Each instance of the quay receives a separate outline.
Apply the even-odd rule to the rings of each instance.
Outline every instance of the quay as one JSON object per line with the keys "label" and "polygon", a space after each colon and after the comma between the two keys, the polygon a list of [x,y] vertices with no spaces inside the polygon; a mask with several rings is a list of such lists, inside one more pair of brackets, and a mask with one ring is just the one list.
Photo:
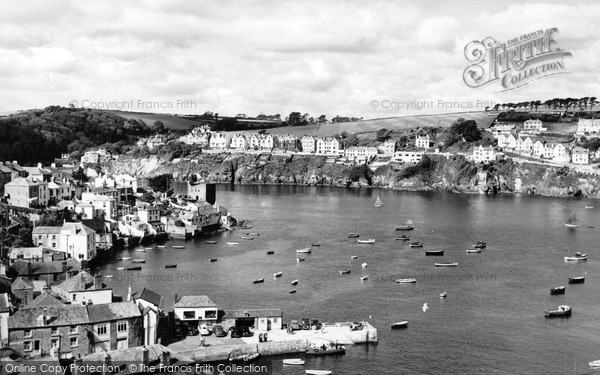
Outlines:
{"label": "quay", "polygon": [[[377,329],[368,322],[342,322],[340,323],[323,323],[322,329],[300,330],[295,331],[291,334],[286,330],[254,331],[254,336],[239,338],[218,338],[213,335],[207,336],[188,336],[183,340],[168,345],[168,349],[194,361],[202,363],[208,362],[227,361],[232,355],[241,355],[258,353],[262,356],[268,356],[304,353],[312,347],[332,343],[347,345],[353,344],[378,343]],[[267,342],[259,342],[260,334],[267,334]]]}

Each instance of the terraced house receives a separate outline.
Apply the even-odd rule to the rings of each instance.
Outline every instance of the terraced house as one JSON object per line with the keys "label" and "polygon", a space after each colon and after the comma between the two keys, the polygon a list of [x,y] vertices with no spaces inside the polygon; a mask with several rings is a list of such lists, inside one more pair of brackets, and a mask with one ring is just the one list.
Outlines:
{"label": "terraced house", "polygon": [[31,358],[39,358],[51,356],[55,358],[68,358],[87,355],[96,352],[128,348],[142,345],[143,329],[141,314],[136,304],[130,301],[98,305],[63,305],[41,306],[21,309],[8,318],[8,342],[10,347]]}

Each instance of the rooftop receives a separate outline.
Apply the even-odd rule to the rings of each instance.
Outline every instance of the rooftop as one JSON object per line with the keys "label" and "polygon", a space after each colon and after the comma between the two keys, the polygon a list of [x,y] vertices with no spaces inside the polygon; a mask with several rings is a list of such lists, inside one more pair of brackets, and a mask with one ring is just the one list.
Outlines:
{"label": "rooftop", "polygon": [[244,310],[226,310],[223,319],[241,318],[248,317],[282,317],[283,313],[282,309],[248,309]]}
{"label": "rooftop", "polygon": [[91,305],[87,306],[89,318],[89,323],[103,322],[107,321],[131,318],[137,317],[141,317],[141,313],[136,305],[131,300],[126,302],[119,302],[103,304]]}
{"label": "rooftop", "polygon": [[204,295],[190,295],[188,296],[182,296],[174,305],[175,308],[185,308],[206,307],[218,307],[208,296]]}
{"label": "rooftop", "polygon": [[162,297],[161,295],[146,288],[143,288],[143,289],[133,294],[133,297],[137,299],[142,299],[155,305],[160,307],[162,304]]}

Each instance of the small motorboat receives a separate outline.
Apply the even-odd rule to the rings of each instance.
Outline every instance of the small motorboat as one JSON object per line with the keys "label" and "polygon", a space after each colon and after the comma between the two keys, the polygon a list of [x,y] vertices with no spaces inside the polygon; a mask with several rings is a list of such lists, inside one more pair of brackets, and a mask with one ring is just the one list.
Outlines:
{"label": "small motorboat", "polygon": [[135,263],[146,263],[146,260],[142,259],[134,259],[130,262]]}
{"label": "small motorboat", "polygon": [[320,243],[311,243],[311,246],[314,247],[320,247],[321,246]]}
{"label": "small motorboat", "polygon": [[355,260],[358,259],[358,256],[351,256],[351,260]]}
{"label": "small motorboat", "polygon": [[154,248],[150,247],[146,247],[143,249],[148,250],[154,250]]}
{"label": "small motorboat", "polygon": [[275,273],[272,275],[276,278],[277,278],[281,277],[283,273],[282,272],[279,272]]}
{"label": "small motorboat", "polygon": [[137,270],[141,270],[143,268],[140,266],[130,266],[132,267],[127,267],[126,270],[131,271]]}
{"label": "small motorboat", "polygon": [[594,228],[594,226],[590,225],[586,226],[589,228]]}
{"label": "small motorboat", "polygon": [[593,369],[595,369],[600,368],[600,360],[597,360],[589,362],[589,367]]}
{"label": "small motorboat", "polygon": [[403,224],[395,228],[396,231],[404,231],[413,230],[415,226],[407,224]]}
{"label": "small motorboat", "polygon": [[365,262],[366,263],[362,263],[361,266],[362,269],[366,269],[368,266],[369,265]]}
{"label": "small motorboat", "polygon": [[120,258],[118,259],[120,260],[130,260],[130,257],[122,257]]}
{"label": "small motorboat", "polygon": [[245,234],[247,236],[259,236],[259,233],[255,232],[250,232]]}
{"label": "small motorboat", "polygon": [[426,250],[425,253],[426,256],[443,256],[444,254],[444,250]]}
{"label": "small motorboat", "polygon": [[291,294],[293,294],[297,292],[295,291],[297,290],[293,289],[288,292]]}
{"label": "small motorboat", "polygon": [[174,249],[185,249],[185,246],[183,245],[175,245],[171,247]]}
{"label": "small motorboat", "polygon": [[115,269],[120,270],[124,270],[127,268],[125,267],[118,267]]}
{"label": "small motorboat", "polygon": [[328,370],[305,370],[305,374],[310,375],[331,375],[332,373],[332,371]]}
{"label": "small motorboat", "polygon": [[587,254],[581,254],[577,255],[577,254],[573,256],[566,256],[565,255],[564,260],[568,262],[577,261],[586,261],[587,259]]}
{"label": "small motorboat", "polygon": [[177,268],[177,264],[167,264],[169,265],[165,265],[166,270],[167,269],[172,268]]}
{"label": "small motorboat", "polygon": [[295,358],[293,359],[284,359],[283,362],[284,365],[304,365],[305,363],[305,361],[301,359]]}
{"label": "small motorboat", "polygon": [[476,248],[481,249],[486,247],[486,242],[482,241],[478,241],[471,246],[474,248]]}
{"label": "small motorboat", "polygon": [[215,258],[211,258],[210,260],[209,258],[209,262],[215,262],[219,259]]}
{"label": "small motorboat", "polygon": [[361,281],[364,281],[368,279],[368,276],[362,276],[360,277]]}
{"label": "small motorboat", "polygon": [[294,286],[298,285],[298,280],[296,279],[297,280],[293,280],[291,283],[292,286]]}
{"label": "small motorboat", "polygon": [[111,275],[105,275],[104,278],[113,278],[113,277],[112,273]]}
{"label": "small motorboat", "polygon": [[227,245],[239,245],[239,243],[237,242],[226,242]]}
{"label": "small motorboat", "polygon": [[365,240],[357,240],[357,243],[362,244],[373,244],[375,243],[375,239],[367,239]]}
{"label": "small motorboat", "polygon": [[454,267],[458,266],[458,263],[456,262],[452,263],[435,263],[435,267]]}
{"label": "small motorboat", "polygon": [[550,294],[553,295],[565,294],[565,286],[560,286],[558,287],[553,288],[550,290]]}
{"label": "small motorboat", "polygon": [[417,279],[415,278],[400,278],[395,280],[397,281],[395,282],[400,283],[416,283],[417,281]]}
{"label": "small motorboat", "polygon": [[440,298],[446,298],[448,294],[447,292],[444,292],[440,294]]}
{"label": "small motorboat", "polygon": [[585,206],[586,209],[590,209],[594,208],[594,206]]}
{"label": "small motorboat", "polygon": [[345,270],[340,270],[339,273],[342,274],[347,274],[351,273],[351,270],[347,269],[343,269]]}
{"label": "small motorboat", "polygon": [[316,347],[310,348],[306,351],[306,355],[319,356],[330,355],[334,355],[345,354],[345,347],[340,345],[337,346],[337,348],[334,346],[326,346],[325,344],[325,347]]}
{"label": "small motorboat", "polygon": [[156,245],[157,248],[166,248],[166,246],[164,245]]}
{"label": "small motorboat", "polygon": [[355,233],[348,233],[347,237],[350,238],[358,238],[359,236],[359,234]]}
{"label": "small motorboat", "polygon": [[579,277],[573,277],[568,279],[569,284],[580,284],[585,282],[585,277],[581,276]]}
{"label": "small motorboat", "polygon": [[392,329],[398,329],[407,328],[408,324],[408,321],[402,321],[400,322],[392,323],[391,326]]}
{"label": "small motorboat", "polygon": [[423,247],[423,243],[420,241],[417,241],[409,243],[409,247],[414,248],[419,247]]}
{"label": "small motorboat", "polygon": [[407,236],[403,235],[399,237],[397,237],[396,236],[395,241],[407,241],[411,239]]}
{"label": "small motorboat", "polygon": [[261,278],[253,280],[254,285],[255,284],[260,283],[264,283],[264,278]]}
{"label": "small motorboat", "polygon": [[305,261],[305,258],[299,257],[297,257],[297,262],[300,262]]}
{"label": "small motorboat", "polygon": [[471,249],[466,249],[466,252],[469,253],[481,253],[481,248],[475,248]]}
{"label": "small motorboat", "polygon": [[276,252],[272,251],[267,251],[267,253],[266,251],[267,255],[272,255]]}
{"label": "small motorboat", "polygon": [[136,252],[146,252],[146,249],[136,249]]}
{"label": "small motorboat", "polygon": [[211,240],[206,241],[207,244],[217,244],[217,241]]}
{"label": "small motorboat", "polygon": [[572,308],[566,305],[559,305],[557,309],[548,311],[545,313],[545,317],[547,318],[562,317],[570,317],[572,312]]}
{"label": "small motorboat", "polygon": [[312,248],[304,248],[302,249],[298,249],[297,248],[296,253],[303,253],[310,254],[312,250],[310,249]]}
{"label": "small motorboat", "polygon": [[242,236],[241,239],[248,240],[254,240],[254,237],[250,236]]}

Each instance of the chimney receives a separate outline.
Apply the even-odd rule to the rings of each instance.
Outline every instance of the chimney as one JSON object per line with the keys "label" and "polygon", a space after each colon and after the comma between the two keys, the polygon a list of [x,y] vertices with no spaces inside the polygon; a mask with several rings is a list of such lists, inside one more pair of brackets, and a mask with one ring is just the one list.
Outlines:
{"label": "chimney", "polygon": [[51,168],[56,168],[56,163],[51,163]]}
{"label": "chimney", "polygon": [[171,357],[170,352],[167,350],[166,350],[162,352],[161,359],[161,364],[164,366],[168,366],[170,365]]}
{"label": "chimney", "polygon": [[102,288],[102,275],[100,274],[96,274],[94,277],[94,290],[101,290]]}
{"label": "chimney", "polygon": [[143,363],[144,365],[148,365],[149,363],[149,352],[146,346],[143,346],[143,353],[142,351],[143,359]]}
{"label": "chimney", "polygon": [[178,294],[175,294],[174,299],[174,303],[177,303],[179,299],[178,296]]}
{"label": "chimney", "polygon": [[43,309],[43,314],[42,312],[43,316],[42,316],[43,318],[43,325],[46,326],[47,326],[48,322],[47,308],[45,306]]}
{"label": "chimney", "polygon": [[41,162],[37,164],[37,167],[41,169],[42,167],[42,163]]}

